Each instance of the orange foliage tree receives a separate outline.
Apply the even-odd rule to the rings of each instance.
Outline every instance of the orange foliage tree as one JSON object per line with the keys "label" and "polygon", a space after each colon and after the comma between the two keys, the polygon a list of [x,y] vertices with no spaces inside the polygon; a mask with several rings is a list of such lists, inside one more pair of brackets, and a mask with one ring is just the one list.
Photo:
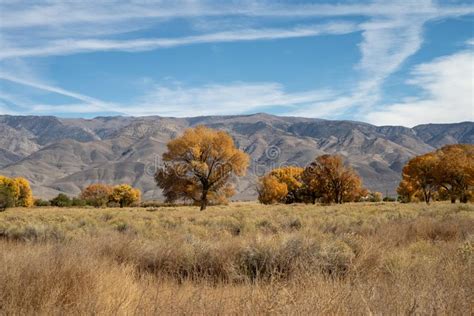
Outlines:
{"label": "orange foliage tree", "polygon": [[180,199],[191,200],[195,203],[200,205],[200,209],[204,210],[210,202],[215,203],[225,201],[235,192],[229,182],[232,177],[245,175],[249,162],[249,158],[247,154],[237,148],[229,134],[223,131],[219,131],[203,126],[187,129],[182,136],[171,141],[167,145],[167,151],[163,155],[164,166],[157,171],[155,178],[157,185],[162,189],[168,203]]}
{"label": "orange foliage tree", "polygon": [[305,186],[306,195],[310,197],[311,202],[314,203],[318,198],[327,203],[333,202],[338,203],[353,201],[357,201],[362,195],[366,194],[366,190],[362,189],[362,180],[353,169],[345,165],[341,156],[335,155],[323,155],[318,157],[309,165],[305,169],[302,176],[302,180]]}
{"label": "orange foliage tree", "polygon": [[404,167],[402,171],[402,181],[405,188],[399,187],[399,194],[403,192],[403,189],[411,188],[411,195],[417,194],[418,191],[426,203],[429,204],[434,194],[439,188],[436,177],[436,172],[438,167],[439,157],[434,153],[429,153],[411,159]]}
{"label": "orange foliage tree", "polygon": [[401,200],[409,202],[415,197],[420,196],[424,202],[429,203],[435,195],[439,197],[448,196],[453,203],[458,199],[462,202],[467,202],[473,194],[474,178],[474,145],[469,145],[459,144],[457,145],[447,145],[436,151],[412,158],[405,166],[402,173],[402,180],[397,190]]}
{"label": "orange foliage tree", "polygon": [[275,177],[270,175],[267,175],[260,178],[257,186],[258,198],[259,202],[265,204],[270,204],[279,203],[284,200],[288,193],[288,189],[286,184],[281,182]]}
{"label": "orange foliage tree", "polygon": [[257,187],[258,197],[259,201],[264,204],[282,203],[290,203],[302,201],[302,194],[301,190],[303,185],[301,181],[301,176],[304,169],[299,167],[289,166],[288,167],[276,168],[260,179]]}
{"label": "orange foliage tree", "polygon": [[472,193],[474,182],[474,145],[448,145],[436,151],[436,154],[439,158],[439,160],[435,176],[437,182],[441,189],[445,191],[449,197],[452,203],[454,203],[458,197],[461,202],[467,202]]}
{"label": "orange foliage tree", "polygon": [[412,202],[417,193],[417,191],[414,187],[411,182],[405,179],[405,180],[402,179],[397,189],[397,193],[401,202],[406,203]]}
{"label": "orange foliage tree", "polygon": [[109,201],[111,195],[113,190],[111,186],[106,184],[96,183],[97,184],[92,184],[85,188],[80,194],[80,198],[85,200],[87,203],[89,205],[97,207],[105,207]]}

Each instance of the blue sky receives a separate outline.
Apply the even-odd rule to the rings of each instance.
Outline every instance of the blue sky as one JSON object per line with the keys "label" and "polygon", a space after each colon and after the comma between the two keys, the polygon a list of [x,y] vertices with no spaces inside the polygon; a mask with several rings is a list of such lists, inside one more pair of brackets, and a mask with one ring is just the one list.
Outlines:
{"label": "blue sky", "polygon": [[91,117],[103,115],[141,115],[181,116],[244,114],[263,112],[281,115],[356,120],[382,125],[398,125],[411,126],[424,123],[438,123],[474,120],[474,5],[469,1],[402,0],[398,1],[224,1],[51,1],[45,2],[0,0],[0,114],[56,115],[66,117]]}

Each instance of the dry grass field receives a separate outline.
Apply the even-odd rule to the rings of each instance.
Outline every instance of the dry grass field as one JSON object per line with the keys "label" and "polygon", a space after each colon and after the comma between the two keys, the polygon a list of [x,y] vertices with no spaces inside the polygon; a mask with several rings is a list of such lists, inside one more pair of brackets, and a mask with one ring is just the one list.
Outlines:
{"label": "dry grass field", "polygon": [[0,314],[202,314],[449,314],[468,315],[473,313],[474,205],[439,203],[432,204],[362,203],[329,206],[295,205],[266,206],[254,203],[235,203],[228,206],[214,206],[203,212],[194,207],[139,208],[121,209],[58,209],[52,208],[10,209],[0,215]]}

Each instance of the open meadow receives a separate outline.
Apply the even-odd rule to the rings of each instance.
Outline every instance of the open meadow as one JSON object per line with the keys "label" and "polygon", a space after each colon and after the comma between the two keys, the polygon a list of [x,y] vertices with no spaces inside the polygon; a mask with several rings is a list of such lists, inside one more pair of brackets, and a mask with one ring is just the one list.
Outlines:
{"label": "open meadow", "polygon": [[0,314],[303,314],[469,314],[473,312],[474,204],[426,203],[350,203],[342,205],[262,205],[254,203],[233,203],[227,206],[212,206],[202,213],[195,207],[171,207],[108,209],[82,208],[12,208],[0,214]]}

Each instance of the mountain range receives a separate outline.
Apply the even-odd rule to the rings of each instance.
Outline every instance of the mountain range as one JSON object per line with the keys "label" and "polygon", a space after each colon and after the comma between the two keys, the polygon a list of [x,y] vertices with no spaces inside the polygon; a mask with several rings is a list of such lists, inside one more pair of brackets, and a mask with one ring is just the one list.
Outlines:
{"label": "mountain range", "polygon": [[367,188],[394,196],[403,166],[410,158],[436,149],[446,144],[461,143],[474,144],[474,122],[465,122],[450,124],[433,124],[421,125],[410,128],[399,126],[376,126],[356,121],[340,121],[293,117],[282,117],[260,113],[251,115],[194,117],[190,118],[176,118],[152,116],[146,117],[97,117],[92,119],[72,118],[62,118],[50,116],[0,116],[0,174],[8,176],[23,176],[31,182],[34,196],[48,199],[62,192],[74,196],[89,184],[99,182],[114,184],[128,183],[141,189],[145,199],[162,199],[161,192],[154,182],[153,174],[160,165],[161,157],[169,140],[178,136],[187,128],[199,125],[203,125],[230,132],[237,146],[251,156],[251,165],[246,176],[236,180],[237,192],[235,199],[256,199],[255,187],[258,177],[274,167],[286,165],[305,166],[317,156],[326,153],[343,155],[346,160],[361,176]]}

